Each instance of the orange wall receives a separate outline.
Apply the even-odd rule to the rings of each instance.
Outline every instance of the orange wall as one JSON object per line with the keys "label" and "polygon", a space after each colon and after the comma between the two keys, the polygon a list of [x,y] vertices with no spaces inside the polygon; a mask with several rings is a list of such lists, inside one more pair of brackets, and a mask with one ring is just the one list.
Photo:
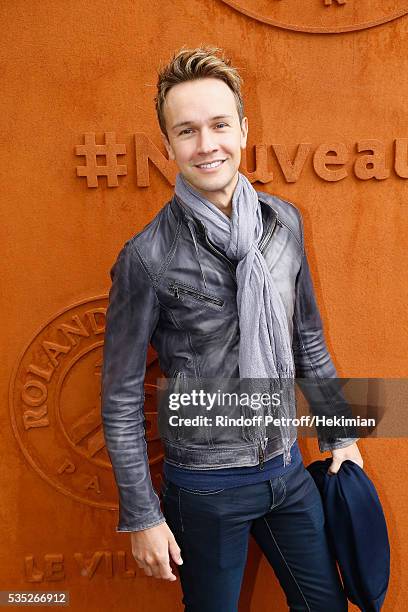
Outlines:
{"label": "orange wall", "polygon": [[[246,171],[257,188],[293,201],[303,213],[309,257],[330,350],[341,377],[406,377],[407,229],[406,200],[408,171],[406,105],[408,97],[407,60],[408,15],[403,2],[316,0],[308,2],[238,0],[234,3],[217,0],[183,0],[148,3],[135,0],[72,2],[13,0],[0,7],[2,29],[1,62],[1,227],[3,251],[2,431],[0,589],[70,591],[72,610],[181,611],[179,583],[154,582],[143,575],[132,560],[129,534],[116,534],[116,490],[104,447],[99,414],[100,372],[103,338],[103,317],[110,285],[109,271],[123,243],[151,219],[171,195],[175,169],[165,161],[153,103],[157,66],[183,45],[215,44],[224,48],[242,71],[249,131]],[[385,511],[391,539],[392,571],[385,612],[405,610],[408,596],[404,566],[408,538],[406,488],[403,472],[408,453],[406,439],[367,439],[360,442],[366,471],[377,487]],[[241,612],[286,610],[284,597],[269,566],[252,544],[241,599]],[[80,156],[86,133],[96,134],[96,144],[103,144],[107,132],[118,145],[119,177],[112,162],[110,179],[81,176],[85,158]],[[159,482],[161,451],[152,414],[149,451],[155,483]],[[305,464],[320,457],[315,440],[302,441]],[[152,354],[149,376],[153,383],[157,368]],[[365,155],[373,155],[374,167],[367,166]],[[327,165],[329,155],[336,155],[337,165]],[[66,326],[81,325],[79,336]],[[146,165],[146,153],[156,162]],[[147,408],[154,412],[154,397]]]}

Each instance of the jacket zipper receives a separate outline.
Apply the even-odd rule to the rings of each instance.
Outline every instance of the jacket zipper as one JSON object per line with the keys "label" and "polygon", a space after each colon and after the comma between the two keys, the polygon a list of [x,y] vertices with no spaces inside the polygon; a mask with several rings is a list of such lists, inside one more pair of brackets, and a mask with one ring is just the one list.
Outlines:
{"label": "jacket zipper", "polygon": [[173,392],[183,392],[183,390],[184,384],[183,386],[184,378],[184,373],[180,371],[176,371],[173,375],[172,377],[173,383]]}
{"label": "jacket zipper", "polygon": [[175,382],[182,378],[182,372],[180,371],[176,371],[173,375],[173,379]]}
{"label": "jacket zipper", "polygon": [[[172,393],[179,393],[179,394],[183,393],[183,387],[184,375],[182,371],[177,371],[172,375],[173,385],[171,389]],[[181,437],[181,433],[182,425],[178,424],[176,428],[175,435],[177,441],[179,441]]]}
{"label": "jacket zipper", "polygon": [[[206,243],[210,250],[219,257],[226,261],[231,272],[234,280],[236,284],[235,270],[232,265],[229,259],[225,256],[209,242],[205,226],[200,220],[198,220],[204,235]],[[262,254],[263,254],[271,239],[277,225],[280,225],[275,215],[274,221],[258,247]],[[259,444],[258,450],[259,462],[259,469],[264,470],[265,450],[268,439],[266,436]]]}
{"label": "jacket zipper", "polygon": [[184,286],[173,281],[169,288],[176,298],[180,300],[180,293],[184,293],[192,296],[200,300],[212,303],[221,307],[224,303],[224,301],[218,298],[209,296],[197,290],[190,288]]}
{"label": "jacket zipper", "polygon": [[268,439],[266,436],[259,444],[259,469],[263,471],[264,465],[265,454],[265,450],[267,443]]}

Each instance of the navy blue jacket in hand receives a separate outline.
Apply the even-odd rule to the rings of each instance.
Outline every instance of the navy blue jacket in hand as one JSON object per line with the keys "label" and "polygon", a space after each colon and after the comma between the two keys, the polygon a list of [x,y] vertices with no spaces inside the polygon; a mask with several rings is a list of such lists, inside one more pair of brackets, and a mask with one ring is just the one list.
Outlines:
{"label": "navy blue jacket in hand", "polygon": [[386,523],[381,504],[373,483],[361,468],[354,461],[344,460],[336,475],[326,474],[332,460],[329,458],[324,461],[316,461],[307,466],[321,494],[326,518],[326,527],[332,552],[338,563],[347,598],[364,612],[378,612],[383,604],[388,586],[390,570],[390,549]]}

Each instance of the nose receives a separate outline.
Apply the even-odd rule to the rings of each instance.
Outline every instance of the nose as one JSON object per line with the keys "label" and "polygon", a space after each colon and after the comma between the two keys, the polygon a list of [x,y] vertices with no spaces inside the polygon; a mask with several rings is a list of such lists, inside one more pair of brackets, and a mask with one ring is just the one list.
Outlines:
{"label": "nose", "polygon": [[217,150],[218,146],[215,141],[213,133],[207,128],[205,127],[201,130],[198,142],[198,153],[205,155],[212,152]]}

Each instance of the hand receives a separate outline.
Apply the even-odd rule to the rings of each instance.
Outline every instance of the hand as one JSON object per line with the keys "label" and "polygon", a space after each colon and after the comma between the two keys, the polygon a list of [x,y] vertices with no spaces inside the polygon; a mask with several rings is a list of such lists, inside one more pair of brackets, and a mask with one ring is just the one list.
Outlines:
{"label": "hand", "polygon": [[336,474],[340,468],[342,462],[348,459],[358,464],[363,469],[363,460],[359,450],[356,442],[344,448],[334,449],[332,451],[332,455],[333,459],[330,465],[327,473],[330,475]]}
{"label": "hand", "polygon": [[180,553],[180,549],[176,541],[172,532],[165,521],[157,526],[131,533],[132,553],[138,566],[143,569],[146,575],[171,581],[177,580],[170,565],[169,553],[174,562],[180,565],[183,563]]}

